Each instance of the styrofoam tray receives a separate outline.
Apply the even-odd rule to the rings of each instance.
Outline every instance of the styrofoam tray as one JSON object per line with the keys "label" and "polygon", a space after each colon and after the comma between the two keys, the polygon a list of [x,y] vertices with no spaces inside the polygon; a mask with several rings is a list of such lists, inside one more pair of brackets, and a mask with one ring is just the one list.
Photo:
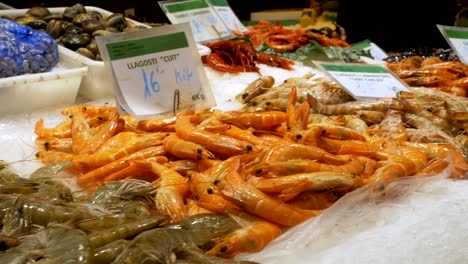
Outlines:
{"label": "styrofoam tray", "polygon": [[[104,62],[90,59],[64,47],[63,52],[78,62],[88,67],[88,73],[83,79],[79,91],[79,96],[86,99],[93,100],[113,95],[112,83],[106,72]],[[15,17],[24,15],[28,9],[14,9],[10,10],[0,10],[0,16]],[[109,16],[113,14],[112,12],[98,7],[90,6],[84,6],[89,11],[96,11],[105,16]],[[197,45],[200,55],[205,55],[211,52],[211,50],[205,46],[201,45]],[[126,18],[128,23],[137,26],[143,26],[141,27],[152,28],[150,26],[128,18]],[[63,13],[66,7],[48,7],[49,11],[53,13]]]}
{"label": "styrofoam tray", "polygon": [[41,108],[62,105],[71,105],[75,102],[80,86],[82,80],[88,71],[87,66],[83,65],[76,61],[66,53],[62,52],[66,49],[59,46],[59,60],[57,64],[51,71],[42,73],[20,75],[6,78],[0,78],[0,114],[16,113],[21,112],[30,112]]}

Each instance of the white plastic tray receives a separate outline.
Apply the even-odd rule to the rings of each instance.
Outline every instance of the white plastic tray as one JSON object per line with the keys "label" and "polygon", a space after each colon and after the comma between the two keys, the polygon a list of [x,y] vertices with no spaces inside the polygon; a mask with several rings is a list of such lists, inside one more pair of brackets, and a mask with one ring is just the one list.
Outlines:
{"label": "white plastic tray", "polygon": [[[88,67],[88,73],[83,79],[79,91],[79,96],[86,99],[93,100],[113,95],[112,83],[106,72],[104,62],[90,59],[64,47],[63,52],[65,53],[76,61]],[[0,16],[16,17],[24,15],[28,9],[14,9],[10,10],[0,10]],[[91,6],[84,6],[89,11],[96,11],[105,16],[113,15],[113,13],[102,8]],[[202,45],[197,45],[200,55],[205,55],[211,52],[210,49]],[[66,7],[48,7],[49,11],[55,13],[63,13]],[[126,18],[128,23],[138,26],[149,28],[152,28],[148,25]]]}
{"label": "white plastic tray", "polygon": [[0,114],[4,114],[24,112],[30,112],[41,108],[62,105],[71,105],[75,102],[80,86],[82,80],[88,71],[87,66],[83,65],[76,61],[69,54],[62,52],[66,49],[59,46],[59,62],[51,71],[43,73],[27,74],[5,78],[0,78]]}

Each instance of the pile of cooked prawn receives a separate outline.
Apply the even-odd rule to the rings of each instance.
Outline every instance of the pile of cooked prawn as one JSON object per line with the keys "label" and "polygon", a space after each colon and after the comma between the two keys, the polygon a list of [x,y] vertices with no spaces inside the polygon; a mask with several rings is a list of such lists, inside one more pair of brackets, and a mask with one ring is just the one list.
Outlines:
{"label": "pile of cooked prawn", "polygon": [[[468,114],[466,101],[442,92],[415,90],[397,97],[371,101],[354,101],[349,96],[341,101],[327,101],[319,96],[323,84],[307,84],[303,78],[290,79],[281,86],[274,87],[272,77],[261,77],[238,96],[250,109],[233,111],[209,110],[200,111],[184,110],[174,116],[142,120],[119,114],[113,105],[77,105],[61,109],[64,120],[54,127],[45,127],[42,119],[37,120],[34,131],[37,136],[38,159],[49,167],[67,162],[66,171],[76,176],[76,182],[90,197],[131,201],[138,195],[138,201],[148,204],[143,214],[165,218],[155,225],[177,223],[199,216],[225,216],[236,224],[227,232],[206,235],[196,244],[196,236],[188,238],[188,252],[177,252],[174,248],[164,249],[174,257],[193,256],[232,258],[240,253],[260,251],[283,232],[285,228],[297,225],[320,214],[348,192],[365,185],[376,184],[378,194],[384,194],[387,181],[403,177],[419,177],[437,174],[451,166],[451,178],[464,178],[467,174],[465,121]],[[137,236],[126,248],[140,247],[134,241],[146,241],[144,247],[155,251],[149,237],[136,240]],[[275,108],[257,109],[251,104],[270,106],[264,100],[282,100]],[[125,190],[117,196],[100,193],[104,190]],[[156,232],[184,232],[180,229]],[[55,218],[49,222],[68,222]],[[135,252],[129,251],[126,257],[131,258]],[[116,207],[105,210],[120,210],[116,201]],[[149,188],[146,192],[135,190]],[[89,243],[89,232],[84,232],[87,237]],[[181,234],[177,239],[187,238]]]}

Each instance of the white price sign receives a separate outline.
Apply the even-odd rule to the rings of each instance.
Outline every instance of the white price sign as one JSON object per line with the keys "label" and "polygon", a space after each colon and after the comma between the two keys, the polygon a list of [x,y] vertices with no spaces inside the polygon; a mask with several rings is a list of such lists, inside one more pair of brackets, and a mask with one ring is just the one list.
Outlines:
{"label": "white price sign", "polygon": [[316,62],[314,63],[324,70],[334,79],[345,88],[344,89],[357,100],[370,99],[375,99],[391,97],[396,97],[400,91],[409,91],[404,82],[403,82],[386,68],[378,65],[348,64],[333,64],[321,62]]}
{"label": "white price sign", "polygon": [[171,0],[167,1],[158,1],[159,4],[172,24],[189,23],[192,31],[193,36],[196,42],[202,43],[231,37],[231,32],[222,21],[218,15],[205,0]]}
{"label": "white price sign", "polygon": [[374,43],[369,40],[366,40],[359,42],[352,45],[353,50],[354,49],[359,50],[369,51],[371,56],[376,59],[381,60],[388,57],[388,56],[384,50],[383,50]]}
{"label": "white price sign", "polygon": [[460,59],[464,64],[468,64],[468,28],[453,27],[449,26],[437,25],[437,26],[449,44],[452,48],[457,54]]}
{"label": "white price sign", "polygon": [[194,41],[191,36],[190,27],[186,24],[172,25],[106,36],[100,36],[96,38],[104,60],[107,71],[111,73],[118,103],[122,110],[139,118],[146,118],[153,116],[163,115],[180,109],[191,108],[202,105],[206,107],[213,105],[214,100],[210,89],[206,86],[207,82]]}
{"label": "white price sign", "polygon": [[208,0],[209,3],[214,9],[218,15],[229,29],[232,31],[236,31],[241,32],[248,30],[247,29],[238,18],[233,11],[226,0]]}

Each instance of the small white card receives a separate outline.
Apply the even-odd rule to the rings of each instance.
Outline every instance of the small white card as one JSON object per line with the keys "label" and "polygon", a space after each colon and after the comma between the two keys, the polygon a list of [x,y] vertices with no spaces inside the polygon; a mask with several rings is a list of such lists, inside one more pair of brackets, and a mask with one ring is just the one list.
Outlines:
{"label": "small white card", "polygon": [[387,69],[386,67],[378,65],[360,64],[354,64],[350,63],[346,64],[339,64],[320,62],[315,61],[314,63],[324,70],[348,92],[352,96],[357,100],[386,98],[391,97],[396,97],[400,91],[409,91],[405,83]]}
{"label": "small white card", "polygon": [[354,44],[352,46],[353,49],[360,50],[369,51],[371,56],[376,59],[381,60],[388,57],[387,53],[370,40],[367,39]]}
{"label": "small white card", "polygon": [[189,23],[191,28],[194,39],[198,43],[202,43],[228,38],[232,36],[231,31],[229,30],[215,11],[205,0],[170,0],[166,1],[157,1],[169,20],[172,24]]}
{"label": "small white card", "polygon": [[468,28],[457,27],[438,25],[437,26],[444,37],[452,48],[457,54],[460,59],[464,64],[468,64]]}
{"label": "small white card", "polygon": [[153,116],[166,115],[171,112],[175,113],[178,109],[194,108],[198,106],[209,107],[214,106],[214,99],[209,85],[188,23],[171,25],[105,36],[100,36],[96,38],[100,50],[107,70],[112,77],[115,92],[120,110],[128,113],[138,118],[148,118]]}
{"label": "small white card", "polygon": [[209,3],[213,8],[218,15],[222,20],[227,27],[232,31],[242,32],[247,30],[247,29],[242,23],[231,8],[226,0],[208,0]]}

